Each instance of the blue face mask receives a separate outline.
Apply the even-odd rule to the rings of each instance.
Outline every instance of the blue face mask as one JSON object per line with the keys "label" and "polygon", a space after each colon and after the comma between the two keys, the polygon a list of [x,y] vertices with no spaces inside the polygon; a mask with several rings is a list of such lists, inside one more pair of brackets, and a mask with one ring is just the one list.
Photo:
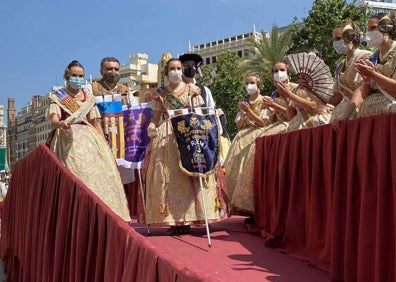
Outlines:
{"label": "blue face mask", "polygon": [[333,41],[333,47],[335,51],[339,54],[346,54],[348,50],[348,46],[344,44],[344,41],[343,40],[339,40],[337,41]]}
{"label": "blue face mask", "polygon": [[69,84],[71,88],[76,89],[82,88],[80,87],[84,85],[85,85],[85,80],[84,78],[76,77],[71,76],[69,80]]}

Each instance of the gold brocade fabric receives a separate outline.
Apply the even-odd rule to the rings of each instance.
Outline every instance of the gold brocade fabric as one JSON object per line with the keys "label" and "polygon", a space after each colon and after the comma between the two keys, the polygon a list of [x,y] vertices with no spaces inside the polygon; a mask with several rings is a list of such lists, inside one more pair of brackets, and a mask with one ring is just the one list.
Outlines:
{"label": "gold brocade fabric", "polygon": [[221,157],[222,163],[225,160],[230,147],[231,143],[229,139],[222,136],[220,136],[221,150],[220,148],[219,156]]}
{"label": "gold brocade fabric", "polygon": [[[109,148],[104,139],[91,124],[89,124],[84,116],[74,122],[69,130],[57,129],[51,143],[50,148],[57,156],[62,163],[78,178],[89,188],[108,206],[125,221],[130,221],[130,217],[127,205],[127,201],[119,173],[113,156]],[[84,102],[77,101],[81,106]],[[54,108],[54,104],[52,104],[51,108]]]}
{"label": "gold brocade fabric", "polygon": [[[358,117],[368,117],[372,116],[392,113],[396,113],[396,106],[395,102],[393,102],[380,91],[376,85],[372,83],[373,93],[364,99],[361,105],[359,110]],[[377,67],[377,71],[386,76],[391,78],[396,79],[395,69],[396,67],[396,44],[394,41],[394,46],[387,56],[378,62]]]}
{"label": "gold brocade fabric", "polygon": [[[357,89],[361,81],[361,77],[357,72],[354,67],[355,62],[360,59],[368,57],[372,54],[370,51],[364,50],[356,49],[351,59],[344,59],[338,68],[341,69],[339,74],[335,83],[335,90],[343,94],[343,98],[339,104],[334,107],[331,114],[330,122],[332,122],[336,119],[342,119],[350,103],[350,97],[352,96],[352,92]],[[357,108],[354,113],[350,117],[350,119],[356,118],[357,114]]]}
{"label": "gold brocade fabric", "polygon": [[[234,138],[231,144],[226,158],[224,164],[225,173],[226,177],[226,181],[231,208],[231,212],[235,214],[252,214],[254,209],[253,200],[253,191],[252,187],[253,175],[253,159],[255,148],[255,141],[258,136],[264,132],[264,128],[253,125],[250,123],[246,123],[244,128],[240,129]],[[260,95],[255,101],[251,102],[251,107],[253,104],[253,111],[258,115],[263,116],[262,103],[263,96]]]}
{"label": "gold brocade fabric", "polygon": [[[180,160],[177,145],[170,120],[167,119],[157,127],[158,136],[151,139],[151,150],[149,159],[144,160],[149,162],[146,175],[146,193],[145,224],[152,224],[179,225],[192,224],[205,224],[205,213],[200,182],[198,177],[193,177],[182,171],[180,167]],[[224,210],[219,208],[216,201],[219,195],[216,189],[216,172],[202,179],[204,197],[208,221],[211,222],[223,219],[226,215]],[[159,99],[153,103],[153,110],[173,109],[173,107],[163,99]],[[174,96],[179,98],[184,102],[188,101],[188,93],[193,88],[198,88],[192,84],[189,90],[185,87],[186,93],[180,93],[181,88],[174,89],[179,94]],[[202,96],[198,95],[192,97],[192,102],[194,106],[200,106],[203,101]]]}
{"label": "gold brocade fabric", "polygon": [[300,90],[296,93],[301,97],[310,100],[312,100],[316,102],[318,106],[317,112],[308,112],[301,108],[295,105],[294,106],[297,110],[297,114],[289,121],[289,125],[287,129],[287,132],[293,131],[306,128],[314,127],[322,125],[328,124],[331,117],[331,113],[328,107],[316,97],[308,91]]}

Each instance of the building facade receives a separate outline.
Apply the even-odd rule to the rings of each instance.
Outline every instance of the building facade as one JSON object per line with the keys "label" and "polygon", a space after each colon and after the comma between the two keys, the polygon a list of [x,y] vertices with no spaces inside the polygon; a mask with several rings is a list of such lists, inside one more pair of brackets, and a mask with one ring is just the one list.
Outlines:
{"label": "building facade", "polygon": [[396,0],[392,0],[374,1],[368,1],[360,0],[356,2],[355,1],[355,6],[359,8],[360,7],[364,7],[362,6],[367,5],[372,8],[373,11],[371,12],[374,14],[383,13],[387,13],[391,10],[396,10]]}
{"label": "building facade", "polygon": [[[256,31],[255,27],[254,25],[253,31],[242,34],[237,35],[216,40],[209,42],[193,46],[189,43],[188,53],[195,53],[200,55],[203,59],[203,65],[208,65],[216,63],[217,56],[222,53],[228,50],[235,52],[240,57],[246,57],[248,54],[248,49],[252,47],[248,44],[248,39],[252,39],[257,41],[262,40],[262,33]],[[266,36],[269,37],[269,33],[265,32]]]}
{"label": "building facade", "polygon": [[157,79],[158,65],[149,63],[147,54],[135,53],[137,54],[130,55],[130,61],[128,64],[124,64],[120,66],[120,83],[127,85],[130,89],[133,94],[139,99],[139,103],[144,101],[144,92],[149,88],[157,87]]}
{"label": "building facade", "polygon": [[32,151],[40,145],[45,143],[51,131],[51,122],[46,116],[46,111],[49,104],[49,92],[45,95],[35,95],[16,115],[15,102],[15,98],[8,98],[8,113],[7,117],[8,121],[8,127],[7,134],[8,138],[7,151],[10,169],[12,169],[18,159],[22,158]]}

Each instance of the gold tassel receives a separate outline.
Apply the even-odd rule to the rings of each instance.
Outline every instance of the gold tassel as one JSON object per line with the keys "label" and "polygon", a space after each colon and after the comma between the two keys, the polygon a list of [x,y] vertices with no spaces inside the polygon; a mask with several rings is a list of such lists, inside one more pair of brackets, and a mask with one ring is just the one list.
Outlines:
{"label": "gold tassel", "polygon": [[169,214],[169,207],[167,204],[164,209],[162,204],[160,204],[159,209],[161,215],[168,216]]}
{"label": "gold tassel", "polygon": [[215,202],[215,208],[218,209],[222,209],[223,207],[223,205],[218,197],[216,197]]}
{"label": "gold tassel", "polygon": [[203,185],[204,183],[204,188],[206,189],[210,188],[209,187],[208,179],[206,178],[204,178]]}

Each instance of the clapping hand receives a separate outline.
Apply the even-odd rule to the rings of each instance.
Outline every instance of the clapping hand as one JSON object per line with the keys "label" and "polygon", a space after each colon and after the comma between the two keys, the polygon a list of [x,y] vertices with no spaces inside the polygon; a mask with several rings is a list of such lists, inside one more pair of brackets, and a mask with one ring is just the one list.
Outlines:
{"label": "clapping hand", "polygon": [[246,101],[242,101],[238,103],[238,108],[241,112],[246,113],[248,110],[249,112],[250,107],[248,102]]}
{"label": "clapping hand", "polygon": [[289,89],[288,89],[287,85],[282,82],[277,82],[276,85],[279,95],[286,101],[289,101],[290,95],[291,94]]}
{"label": "clapping hand", "polygon": [[266,108],[272,108],[274,106],[275,102],[271,97],[265,96],[263,98],[263,107]]}
{"label": "clapping hand", "polygon": [[369,80],[374,72],[376,71],[375,65],[370,61],[368,60],[358,60],[354,65],[355,70],[361,75],[364,80]]}

